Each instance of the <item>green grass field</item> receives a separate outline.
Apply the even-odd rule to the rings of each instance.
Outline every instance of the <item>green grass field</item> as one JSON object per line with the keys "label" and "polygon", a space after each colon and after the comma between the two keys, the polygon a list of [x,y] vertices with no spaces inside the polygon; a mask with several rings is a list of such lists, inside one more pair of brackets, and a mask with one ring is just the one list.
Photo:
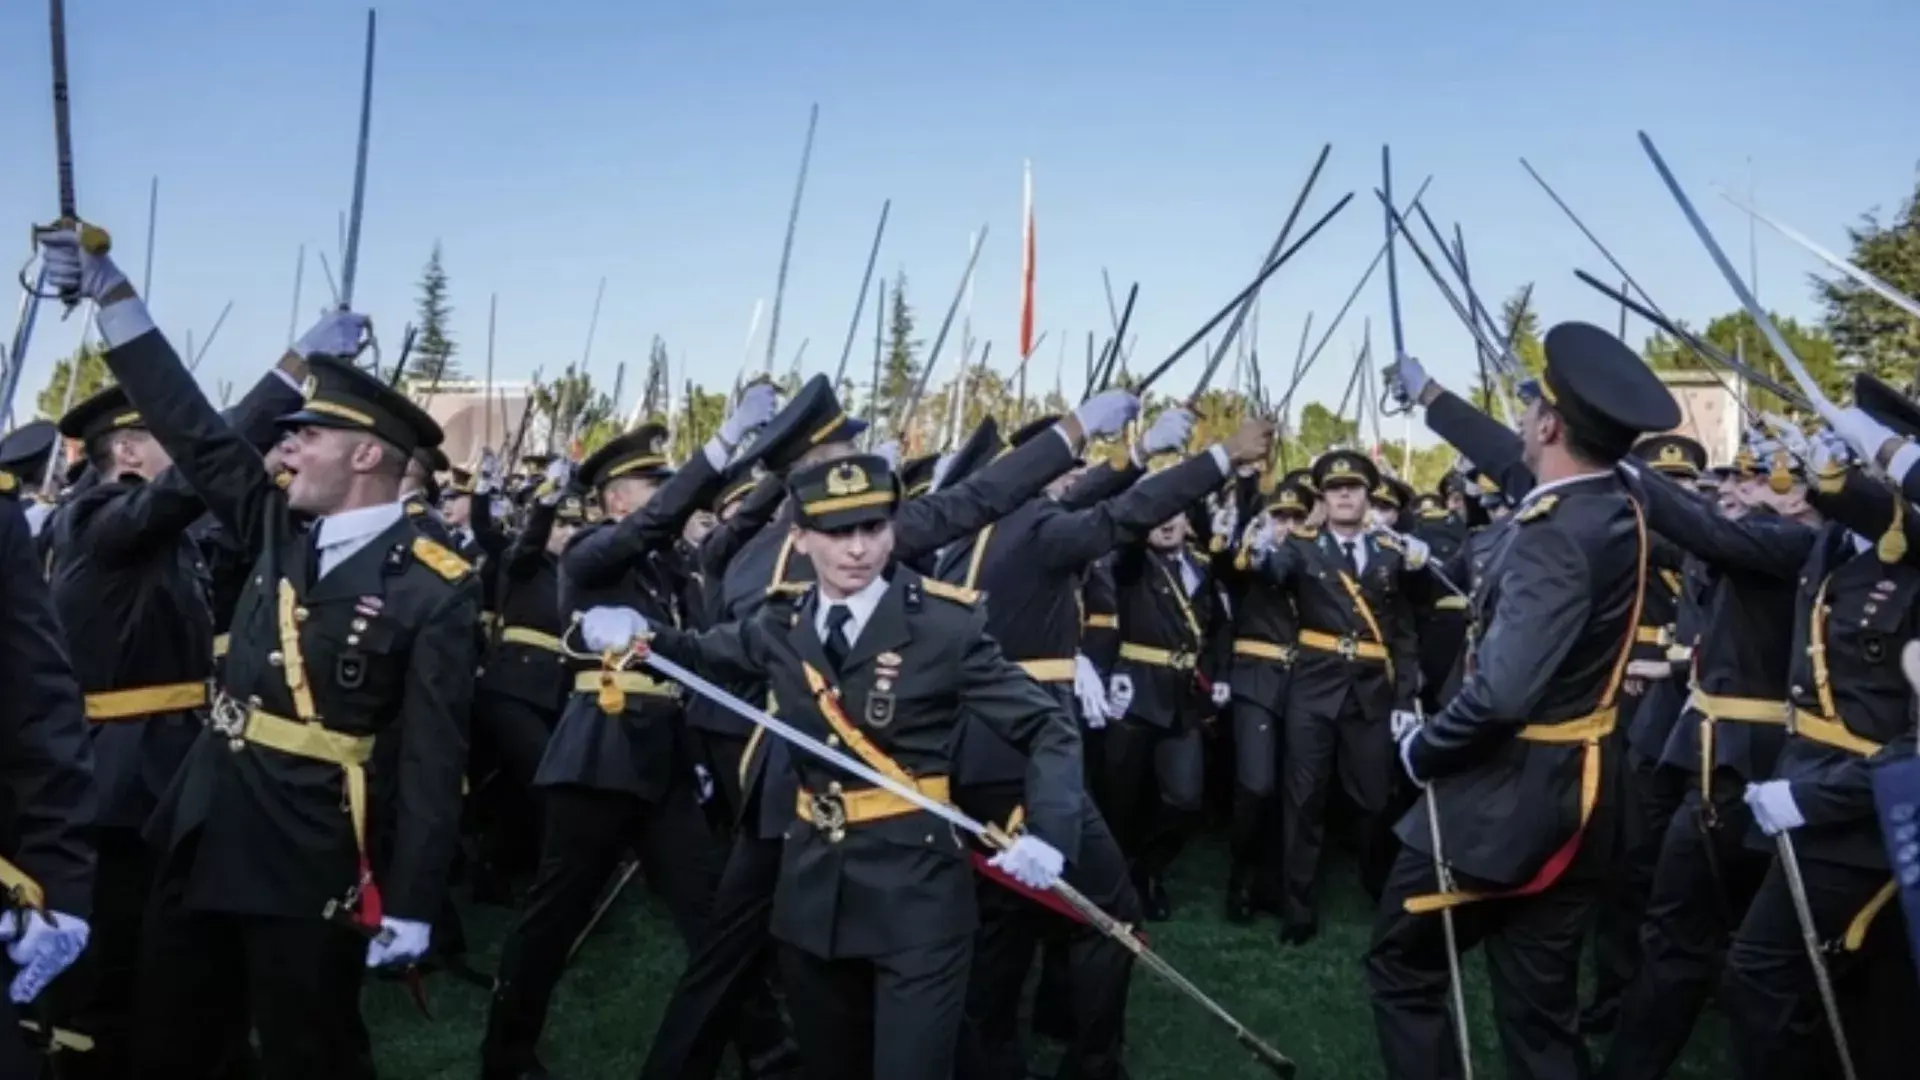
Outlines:
{"label": "green grass field", "polygon": [[[1271,919],[1243,928],[1223,919],[1224,853],[1219,843],[1203,839],[1184,855],[1169,886],[1177,906],[1175,921],[1150,927],[1154,947],[1229,1010],[1299,1063],[1302,1080],[1370,1080],[1381,1075],[1359,962],[1369,936],[1371,909],[1346,864],[1331,866],[1321,937],[1304,949],[1283,949]],[[564,1080],[632,1080],[684,956],[661,912],[644,896],[626,898],[606,919],[562,984],[547,1032],[543,1058]],[[429,983],[435,1020],[425,1021],[397,985],[371,986],[366,1004],[382,1075],[386,1080],[469,1080],[477,1075],[477,1051],[486,998],[480,990],[440,976]],[[1266,1076],[1211,1019],[1152,976],[1137,969],[1130,1004],[1128,1065],[1134,1080],[1234,1080]],[[1489,994],[1479,956],[1470,953],[1466,961],[1478,1074],[1501,1076]],[[1708,1012],[1674,1080],[1707,1080],[1728,1075],[1721,1018]],[[467,911],[475,967],[491,972],[512,914],[495,907]],[[1058,1050],[1043,1042],[1034,1047],[1035,1063],[1050,1062]]]}

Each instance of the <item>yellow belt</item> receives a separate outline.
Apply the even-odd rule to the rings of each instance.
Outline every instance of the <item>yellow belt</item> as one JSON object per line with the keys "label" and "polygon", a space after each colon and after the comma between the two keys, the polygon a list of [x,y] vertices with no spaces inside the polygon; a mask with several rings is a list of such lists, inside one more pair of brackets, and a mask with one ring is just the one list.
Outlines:
{"label": "yellow belt", "polygon": [[1690,689],[1690,701],[1701,714],[1699,725],[1699,780],[1703,807],[1711,809],[1712,777],[1717,762],[1715,729],[1718,722],[1727,721],[1772,725],[1785,724],[1790,706],[1785,702],[1708,694],[1696,686]]}
{"label": "yellow belt", "polygon": [[1232,649],[1234,656],[1290,663],[1294,660],[1295,654],[1291,647],[1256,639],[1234,639]]}
{"label": "yellow belt", "polygon": [[1107,613],[1109,614],[1089,614],[1084,617],[1083,628],[1088,629],[1097,629],[1118,630],[1118,619],[1117,614]]}
{"label": "yellow belt", "polygon": [[1635,640],[1636,644],[1665,647],[1673,644],[1672,627],[1664,626],[1638,626],[1635,631]]}
{"label": "yellow belt", "polygon": [[224,658],[230,652],[230,633],[221,633],[214,637],[212,643],[213,657],[218,658]]}
{"label": "yellow belt", "polygon": [[500,642],[530,646],[558,653],[563,651],[561,639],[554,635],[528,627],[516,626],[507,626],[500,633]]}
{"label": "yellow belt", "polygon": [[296,757],[340,766],[345,775],[347,800],[358,849],[366,854],[367,788],[365,765],[374,754],[375,738],[369,735],[355,735],[332,730],[317,723],[304,723],[247,706],[223,694],[214,704],[211,729],[229,740],[230,749],[237,752],[251,744]]}
{"label": "yellow belt", "polygon": [[[922,808],[883,787],[843,791],[839,782],[833,782],[824,795],[803,789],[797,794],[796,813],[802,820],[834,833],[848,825],[888,819],[919,812]],[[950,802],[950,782],[946,776],[914,777],[913,787],[929,799],[944,803]]]}
{"label": "yellow belt", "polygon": [[84,702],[87,719],[97,722],[143,719],[148,716],[203,707],[209,702],[208,686],[205,681],[166,684],[85,694]]}
{"label": "yellow belt", "polygon": [[1455,594],[1450,594],[1434,600],[1432,607],[1437,611],[1465,611],[1468,606],[1466,597]]}
{"label": "yellow belt", "polygon": [[1314,630],[1303,630],[1299,632],[1297,640],[1300,646],[1318,651],[1338,654],[1349,659],[1361,659],[1383,661],[1389,659],[1385,646],[1377,642],[1361,640],[1352,636],[1340,636]]}
{"label": "yellow belt", "polygon": [[1866,936],[1874,920],[1878,915],[1896,895],[1896,883],[1891,880],[1875,894],[1850,922],[1843,939],[1845,951],[1858,952],[1864,944]]}
{"label": "yellow belt", "polygon": [[[1574,834],[1576,839],[1583,835],[1597,804],[1602,772],[1601,741],[1615,729],[1618,709],[1609,707],[1584,716],[1551,724],[1526,725],[1517,735],[1523,741],[1542,744],[1579,745],[1582,751],[1578,825]],[[1411,896],[1403,902],[1403,909],[1412,914],[1430,913],[1477,901],[1516,895],[1528,895],[1538,890],[1530,883],[1517,890],[1484,892],[1458,891]],[[1578,849],[1571,843],[1557,854],[1569,862]]]}
{"label": "yellow belt", "polygon": [[1793,707],[1789,721],[1789,728],[1792,733],[1822,745],[1846,751],[1864,757],[1872,756],[1882,750],[1882,745],[1854,734],[1841,722]]}
{"label": "yellow belt", "polygon": [[1197,660],[1193,653],[1131,643],[1121,642],[1117,655],[1122,659],[1153,666],[1185,671],[1194,669]]}
{"label": "yellow belt", "polygon": [[609,671],[591,670],[576,673],[574,688],[576,692],[598,693],[610,687],[624,693],[655,697],[678,698],[679,690],[675,684],[658,680],[638,671]]}
{"label": "yellow belt", "polygon": [[1017,665],[1036,681],[1043,682],[1073,682],[1075,677],[1075,661],[1071,659],[1035,659],[1017,661]]}
{"label": "yellow belt", "polygon": [[1669,662],[1680,663],[1690,663],[1693,658],[1693,647],[1685,645],[1675,644],[1667,648],[1666,658]]}

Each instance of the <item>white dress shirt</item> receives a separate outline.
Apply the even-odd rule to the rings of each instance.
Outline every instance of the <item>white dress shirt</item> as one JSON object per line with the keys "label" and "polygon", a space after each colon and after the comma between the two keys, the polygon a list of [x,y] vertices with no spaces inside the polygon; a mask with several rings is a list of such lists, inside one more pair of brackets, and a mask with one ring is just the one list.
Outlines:
{"label": "white dress shirt", "polygon": [[395,501],[356,509],[320,518],[315,524],[320,563],[316,580],[369,544],[378,536],[404,517],[403,502]]}
{"label": "white dress shirt", "polygon": [[1358,531],[1349,536],[1343,536],[1329,527],[1326,535],[1336,545],[1335,554],[1345,559],[1344,547],[1351,545],[1355,578],[1364,574],[1368,563],[1369,555],[1365,532]]}
{"label": "white dress shirt", "polygon": [[850,617],[843,630],[846,645],[850,648],[857,641],[861,631],[870,619],[890,585],[886,576],[876,576],[865,588],[841,600],[830,600],[823,591],[819,594],[814,626],[823,645],[828,642],[828,616],[832,607],[837,605],[846,606],[850,612]]}

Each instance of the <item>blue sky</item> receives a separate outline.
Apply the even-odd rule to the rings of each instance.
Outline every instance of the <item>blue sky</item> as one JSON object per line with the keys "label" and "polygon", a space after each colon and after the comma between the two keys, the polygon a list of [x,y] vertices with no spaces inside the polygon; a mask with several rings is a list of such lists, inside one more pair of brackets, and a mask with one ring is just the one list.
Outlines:
{"label": "blue sky", "polygon": [[[1065,383],[1075,393],[1085,332],[1109,325],[1099,270],[1142,285],[1135,324],[1143,362],[1164,354],[1250,277],[1322,141],[1335,148],[1303,223],[1351,189],[1355,203],[1274,279],[1262,306],[1262,349],[1271,379],[1282,378],[1307,311],[1323,326],[1379,244],[1378,149],[1390,142],[1402,193],[1433,173],[1427,203],[1442,224],[1463,223],[1477,283],[1491,299],[1532,280],[1546,321],[1580,317],[1612,326],[1615,311],[1570,276],[1605,266],[1517,165],[1527,155],[1670,312],[1700,321],[1735,304],[1633,139],[1646,127],[1744,270],[1747,225],[1710,187],[1755,185],[1762,207],[1841,251],[1845,224],[1910,192],[1920,156],[1920,71],[1910,61],[1920,7],[1905,0],[1417,3],[861,3],[411,0],[382,7],[371,161],[358,296],[391,343],[412,313],[413,284],[435,238],[444,242],[465,365],[484,363],[488,293],[499,293],[498,378],[555,370],[580,356],[597,280],[609,281],[592,366],[606,384],[624,358],[630,398],[653,333],[708,386],[731,383],[756,297],[769,301],[809,103],[822,111],[779,338],[782,369],[805,337],[809,371],[836,361],[879,205],[894,200],[881,269],[906,268],[928,339],[963,267],[969,230],[992,223],[977,277],[973,325],[1004,371],[1015,351],[1021,161],[1033,161],[1039,229],[1039,327],[1052,332],[1029,377],[1050,386],[1060,336],[1072,342]],[[303,325],[325,297],[315,250],[333,251],[351,183],[365,7],[328,0],[208,0],[169,4],[68,0],[79,207],[115,232],[121,264],[140,278],[150,177],[161,178],[152,306],[171,336],[204,335],[228,299],[235,308],[200,372],[205,381],[249,378],[286,343],[296,248],[308,244]],[[21,231],[56,208],[44,7],[25,0],[0,6],[0,213]],[[1468,340],[1411,257],[1401,262],[1408,345],[1444,380],[1464,383],[1472,364]],[[1386,349],[1386,286],[1376,277],[1304,392],[1337,399],[1366,315]],[[1806,257],[1762,231],[1760,294],[1772,307],[1811,316]],[[31,396],[78,326],[43,320],[21,392]],[[1199,365],[1183,361],[1166,386],[1187,389]],[[851,367],[865,371],[870,328]]]}

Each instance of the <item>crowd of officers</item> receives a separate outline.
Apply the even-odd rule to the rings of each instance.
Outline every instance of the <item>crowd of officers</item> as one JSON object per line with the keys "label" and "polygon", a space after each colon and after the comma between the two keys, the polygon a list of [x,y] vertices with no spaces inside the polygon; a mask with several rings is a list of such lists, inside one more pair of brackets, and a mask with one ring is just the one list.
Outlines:
{"label": "crowd of officers", "polygon": [[[642,1068],[654,1080],[749,1076],[1019,1079],[1028,1069],[1021,989],[1040,966],[1032,1028],[1065,1043],[1061,1077],[1122,1078],[1131,951],[1046,897],[1063,880],[1129,926],[1174,917],[1170,869],[1215,808],[1229,819],[1228,919],[1274,915],[1285,947],[1316,939],[1328,866],[1351,864],[1379,912],[1363,966],[1387,1076],[1463,1075],[1448,1003],[1449,949],[1483,946],[1508,1076],[1659,1078],[1671,1068],[1711,997],[1729,1017],[1741,1077],[1835,1076],[1841,1053],[1803,938],[1817,938],[1858,1076],[1910,1075],[1896,1036],[1917,995],[1874,774],[1914,748],[1911,690],[1897,663],[1920,612],[1910,498],[1920,407],[1865,375],[1837,432],[1770,425],[1726,469],[1710,469],[1665,389],[1620,341],[1581,323],[1555,327],[1516,432],[1401,360],[1387,382],[1468,464],[1418,495],[1368,454],[1336,448],[1291,472],[1275,465],[1273,425],[1257,418],[1194,453],[1194,414],[1111,391],[1007,433],[988,418],[949,454],[899,462],[817,377],[784,402],[765,384],[740,391],[715,436],[676,466],[658,424],[620,435],[578,463],[546,455],[451,468],[428,414],[354,359],[369,337],[360,315],[328,311],[231,410],[215,412],[113,262],[58,229],[40,234],[51,283],[93,303],[115,385],[0,442],[0,555],[11,691],[0,708],[8,952],[18,969],[0,1009],[0,1076],[31,1076],[50,1055],[66,1077],[372,1077],[375,1068],[358,996],[367,971],[485,978],[491,994],[478,1071],[485,1080],[547,1077],[537,1046],[569,960],[630,878],[658,896],[688,954]],[[753,721],[763,709],[894,782],[1013,835],[995,852],[900,796],[791,746]],[[455,889],[519,911],[490,978],[468,967]],[[696,693],[640,663],[651,649],[724,690]],[[62,437],[84,452],[50,482]],[[1585,1040],[1613,1034],[1599,1064]]]}

